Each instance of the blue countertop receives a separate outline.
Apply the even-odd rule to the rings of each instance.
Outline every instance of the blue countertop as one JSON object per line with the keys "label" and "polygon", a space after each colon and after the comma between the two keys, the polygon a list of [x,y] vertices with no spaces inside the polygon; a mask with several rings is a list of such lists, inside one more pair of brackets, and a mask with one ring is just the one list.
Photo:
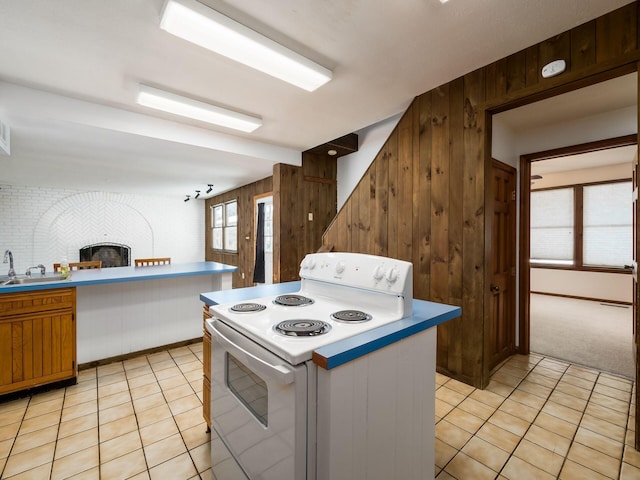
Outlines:
{"label": "blue countertop", "polygon": [[[123,282],[138,281],[200,275],[211,275],[234,272],[237,267],[214,262],[193,262],[189,263],[179,263],[161,266],[139,267],[132,266],[73,271],[69,279],[57,281],[53,280],[56,276],[53,272],[46,275],[52,278],[52,282],[41,282],[30,284],[20,284],[4,286],[0,286],[0,294],[5,293],[61,288]],[[0,277],[0,283],[9,277]],[[40,275],[34,273],[34,278]]]}
{"label": "blue countertop", "polygon": [[[452,319],[461,316],[461,307],[413,299],[412,315],[397,321],[362,333],[346,339],[319,348],[313,352],[313,361],[322,368],[329,370],[356,359],[398,341]],[[300,282],[289,282],[278,284],[213,292],[203,293],[199,297],[205,304],[212,305],[244,301],[256,298],[295,292],[300,289]]]}

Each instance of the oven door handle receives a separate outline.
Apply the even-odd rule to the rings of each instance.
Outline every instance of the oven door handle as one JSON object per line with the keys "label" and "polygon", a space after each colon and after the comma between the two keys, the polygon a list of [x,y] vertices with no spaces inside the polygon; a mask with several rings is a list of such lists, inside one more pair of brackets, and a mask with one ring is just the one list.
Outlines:
{"label": "oven door handle", "polygon": [[282,365],[274,365],[258,357],[252,353],[241,347],[231,340],[230,340],[213,325],[211,325],[211,332],[216,341],[224,346],[228,350],[232,352],[257,370],[266,370],[267,374],[276,378],[282,384],[286,385],[294,382],[294,372]]}

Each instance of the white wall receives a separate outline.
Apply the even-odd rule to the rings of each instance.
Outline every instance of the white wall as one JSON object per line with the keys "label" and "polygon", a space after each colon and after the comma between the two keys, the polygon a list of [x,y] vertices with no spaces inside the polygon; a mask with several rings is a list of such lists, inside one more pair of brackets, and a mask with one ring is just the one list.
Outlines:
{"label": "white wall", "polygon": [[623,274],[553,269],[531,268],[530,291],[589,298],[603,300],[625,302],[631,303],[633,287],[631,275]]}
{"label": "white wall", "polygon": [[339,158],[337,162],[337,209],[339,211],[355,188],[366,171],[371,164],[401,118],[403,114],[398,114],[354,133],[358,134],[359,147],[358,151],[348,155]]}
{"label": "white wall", "polygon": [[[41,263],[51,272],[54,263],[65,257],[70,261],[79,261],[79,249],[86,245],[105,242],[125,244],[131,247],[131,260],[142,257],[167,256],[172,257],[172,262],[178,263],[204,260],[204,201],[184,202],[182,198],[98,192],[92,192],[8,185],[0,185],[0,254],[9,249],[13,254],[16,273],[23,274],[28,267]],[[7,275],[8,265],[0,264],[0,275]]]}

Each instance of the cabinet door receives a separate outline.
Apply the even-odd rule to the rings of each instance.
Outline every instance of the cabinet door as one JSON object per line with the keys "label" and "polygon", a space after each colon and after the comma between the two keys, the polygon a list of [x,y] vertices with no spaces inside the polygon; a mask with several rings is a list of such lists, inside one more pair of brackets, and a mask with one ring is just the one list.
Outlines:
{"label": "cabinet door", "polygon": [[28,315],[23,315],[0,321],[0,394],[32,387],[76,376],[75,353],[75,327],[73,310],[52,312],[45,312]]}

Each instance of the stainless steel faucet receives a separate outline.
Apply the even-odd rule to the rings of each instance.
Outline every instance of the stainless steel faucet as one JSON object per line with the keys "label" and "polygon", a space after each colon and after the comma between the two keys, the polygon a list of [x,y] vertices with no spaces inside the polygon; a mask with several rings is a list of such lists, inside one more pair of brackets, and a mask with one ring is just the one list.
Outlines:
{"label": "stainless steel faucet", "polygon": [[4,256],[4,258],[3,263],[7,263],[8,260],[10,264],[8,275],[11,278],[17,277],[14,269],[13,256],[11,251],[10,250],[6,250]]}
{"label": "stainless steel faucet", "polygon": [[29,267],[26,271],[26,276],[31,276],[31,270],[36,268],[40,269],[40,273],[43,277],[45,275],[46,271],[46,267],[42,264],[38,264],[37,266]]}

